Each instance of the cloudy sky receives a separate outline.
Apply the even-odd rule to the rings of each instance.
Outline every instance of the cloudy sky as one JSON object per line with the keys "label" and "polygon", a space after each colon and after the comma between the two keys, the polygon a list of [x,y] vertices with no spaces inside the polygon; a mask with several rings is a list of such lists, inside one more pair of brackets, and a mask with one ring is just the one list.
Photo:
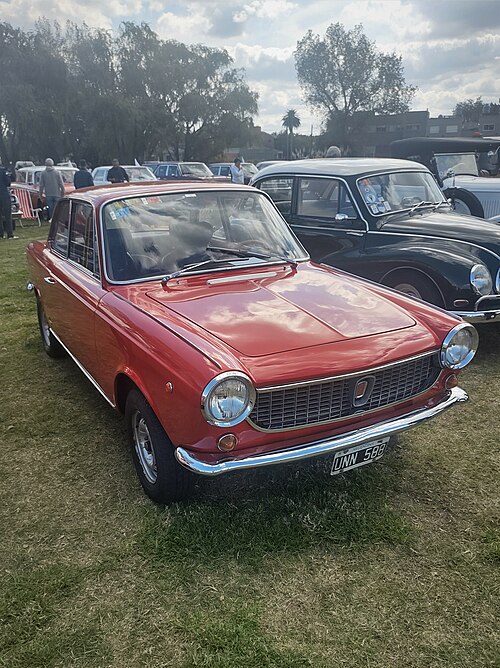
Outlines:
{"label": "cloudy sky", "polygon": [[316,134],[322,120],[303,103],[296,79],[293,55],[297,40],[309,29],[322,35],[329,23],[342,22],[348,29],[361,22],[366,33],[382,51],[395,51],[403,56],[406,80],[419,88],[412,105],[412,109],[429,109],[432,115],[449,114],[457,101],[482,95],[484,101],[498,101],[500,94],[500,0],[107,0],[86,0],[82,2],[66,0],[0,0],[0,19],[28,29],[40,14],[63,22],[67,19],[116,30],[122,20],[145,21],[164,39],[172,38],[188,43],[198,42],[228,49],[238,67],[245,68],[249,83],[260,95],[258,123],[267,131],[280,130],[283,113],[290,108],[296,109],[302,121],[302,131],[308,133],[312,123]]}

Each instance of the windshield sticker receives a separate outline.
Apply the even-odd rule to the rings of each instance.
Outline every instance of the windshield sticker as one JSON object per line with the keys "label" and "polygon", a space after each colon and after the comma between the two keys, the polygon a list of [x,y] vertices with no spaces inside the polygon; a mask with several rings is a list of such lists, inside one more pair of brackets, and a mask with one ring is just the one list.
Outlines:
{"label": "windshield sticker", "polygon": [[369,203],[375,203],[376,199],[375,195],[373,193],[369,192],[366,195],[366,201]]}
{"label": "windshield sticker", "polygon": [[385,204],[383,203],[379,203],[378,206],[378,210],[380,213],[384,213],[386,210]]}
{"label": "windshield sticker", "polygon": [[146,200],[148,204],[161,204],[162,202],[161,198],[158,196],[150,196],[152,197],[147,197]]}
{"label": "windshield sticker", "polygon": [[110,210],[109,213],[110,216],[113,221],[117,220],[116,219],[116,215],[114,211],[112,210]]}
{"label": "windshield sticker", "polygon": [[371,203],[370,208],[373,214],[378,214],[379,212],[377,204],[372,204]]}

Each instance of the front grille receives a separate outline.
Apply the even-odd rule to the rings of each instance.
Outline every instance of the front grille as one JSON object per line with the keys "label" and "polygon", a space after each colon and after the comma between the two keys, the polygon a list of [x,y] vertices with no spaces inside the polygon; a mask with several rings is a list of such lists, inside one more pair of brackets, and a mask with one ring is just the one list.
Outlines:
{"label": "front grille", "polygon": [[[302,427],[349,417],[355,413],[363,413],[406,400],[432,387],[440,372],[438,353],[433,353],[421,357],[350,376],[267,390],[257,390],[256,404],[248,419],[262,430],[284,430]],[[354,406],[354,393],[357,382],[368,377],[371,390],[370,398],[361,406]]]}

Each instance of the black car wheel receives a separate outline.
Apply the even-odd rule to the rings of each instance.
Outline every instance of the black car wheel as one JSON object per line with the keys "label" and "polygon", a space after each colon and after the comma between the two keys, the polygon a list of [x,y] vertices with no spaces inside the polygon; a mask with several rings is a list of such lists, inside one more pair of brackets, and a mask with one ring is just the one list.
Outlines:
{"label": "black car wheel", "polygon": [[66,353],[52,333],[44,311],[43,307],[39,298],[37,298],[37,310],[38,322],[43,346],[46,353],[53,358],[61,358]]}
{"label": "black car wheel", "polygon": [[431,280],[422,275],[417,272],[401,272],[390,275],[384,283],[398,291],[409,296],[417,298],[429,303],[443,307],[443,302],[441,296],[437,288]]}
{"label": "black car wheel", "polygon": [[167,504],[187,498],[194,487],[194,475],[182,467],[175,459],[173,446],[155,414],[146,399],[138,390],[134,389],[128,394],[125,410],[125,416],[129,438],[131,443],[133,460],[140,481],[146,494],[157,503]]}
{"label": "black car wheel", "polygon": [[449,188],[444,191],[446,197],[451,200],[452,207],[457,213],[470,215],[478,217],[484,218],[484,210],[482,205],[478,198],[472,193],[466,190],[455,188]]}

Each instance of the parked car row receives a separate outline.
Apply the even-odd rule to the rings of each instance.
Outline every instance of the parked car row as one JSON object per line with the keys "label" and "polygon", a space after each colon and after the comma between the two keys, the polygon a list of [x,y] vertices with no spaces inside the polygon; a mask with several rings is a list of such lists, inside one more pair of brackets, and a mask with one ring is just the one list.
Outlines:
{"label": "parked car row", "polygon": [[[97,187],[70,193],[57,204],[46,242],[30,242],[27,255],[43,347],[52,358],[67,353],[109,404],[125,416],[134,465],[146,494],[163,504],[187,497],[198,476],[213,476],[318,457],[329,457],[332,476],[376,462],[385,454],[394,435],[429,420],[468,398],[458,384],[459,371],[472,361],[479,341],[475,328],[455,315],[402,293],[404,274],[397,279],[400,293],[382,284],[401,261],[424,278],[431,256],[454,256],[460,273],[465,256],[474,258],[474,265],[445,299],[466,300],[473,312],[483,312],[489,276],[500,290],[492,251],[473,243],[448,240],[444,231],[459,223],[429,172],[413,163],[337,160],[275,165],[255,177],[256,188],[219,181],[165,181]],[[376,284],[342,271],[377,264]],[[413,250],[420,245],[424,250],[420,268]],[[416,228],[404,237],[405,226]],[[430,236],[430,226],[442,229]],[[307,251],[294,230],[311,250]]]}

